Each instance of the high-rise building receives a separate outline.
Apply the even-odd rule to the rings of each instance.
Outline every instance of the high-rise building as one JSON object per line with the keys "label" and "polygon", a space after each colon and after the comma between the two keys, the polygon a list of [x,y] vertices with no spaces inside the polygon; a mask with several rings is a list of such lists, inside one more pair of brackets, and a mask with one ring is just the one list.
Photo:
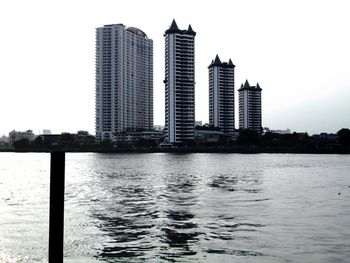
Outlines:
{"label": "high-rise building", "polygon": [[166,141],[171,144],[185,143],[194,139],[195,109],[195,54],[194,49],[196,32],[193,31],[193,30],[190,24],[187,30],[180,30],[174,19],[169,29],[165,31],[165,81],[165,129]]}
{"label": "high-rise building", "polygon": [[153,127],[153,42],[144,32],[137,28],[133,27],[126,28],[123,24],[114,24],[96,28],[96,118],[95,122],[96,126],[96,139],[101,140],[108,139],[115,140],[118,133],[129,131],[134,131],[151,130]]}
{"label": "high-rise building", "polygon": [[239,94],[239,129],[247,129],[254,130],[260,133],[262,130],[262,121],[261,98],[261,89],[258,82],[256,86],[250,86],[246,79],[245,85],[242,84],[240,89],[238,90]]}
{"label": "high-rise building", "polygon": [[233,136],[235,127],[235,118],[234,109],[235,105],[234,100],[234,70],[235,66],[229,58],[229,62],[222,62],[217,54],[216,57],[211,63],[208,68],[209,70],[209,124],[215,127],[217,127],[227,135]]}

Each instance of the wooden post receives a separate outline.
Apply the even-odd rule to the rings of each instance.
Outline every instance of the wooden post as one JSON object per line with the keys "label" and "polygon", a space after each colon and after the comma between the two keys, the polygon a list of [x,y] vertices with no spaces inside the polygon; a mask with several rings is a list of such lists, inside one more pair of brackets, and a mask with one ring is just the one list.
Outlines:
{"label": "wooden post", "polygon": [[50,195],[49,228],[49,263],[63,263],[63,255],[64,233],[64,198],[65,176],[65,152],[52,152],[51,155],[50,182]]}

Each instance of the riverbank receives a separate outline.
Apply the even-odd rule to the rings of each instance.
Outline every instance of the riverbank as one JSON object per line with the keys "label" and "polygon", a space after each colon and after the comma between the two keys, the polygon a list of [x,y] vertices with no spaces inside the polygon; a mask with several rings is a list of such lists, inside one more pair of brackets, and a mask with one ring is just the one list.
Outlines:
{"label": "riverbank", "polygon": [[48,149],[37,149],[33,148],[23,149],[0,149],[0,152],[40,152],[49,152],[58,151],[84,153],[154,153],[230,153],[253,154],[265,153],[278,154],[350,154],[350,149],[341,147],[335,148],[321,148],[293,147],[264,147],[260,146],[250,145],[250,146],[210,147],[182,147],[164,148],[160,147],[120,148],[114,148],[110,149],[106,148],[83,148],[85,149],[67,147]]}

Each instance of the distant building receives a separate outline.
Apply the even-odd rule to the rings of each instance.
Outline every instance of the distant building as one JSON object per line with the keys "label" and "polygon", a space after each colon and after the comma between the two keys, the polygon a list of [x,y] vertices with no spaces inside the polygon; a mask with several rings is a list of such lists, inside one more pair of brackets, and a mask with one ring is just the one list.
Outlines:
{"label": "distant building", "polygon": [[140,29],[133,27],[126,28],[123,24],[114,24],[96,28],[96,118],[95,122],[96,128],[96,139],[99,141],[106,139],[114,140],[117,133],[128,131],[151,130],[153,127],[153,41]]}
{"label": "distant building", "polygon": [[[69,133],[72,139],[71,143],[82,146],[83,145],[90,145],[95,143],[95,136],[91,135],[86,131],[81,131],[81,130],[76,133],[77,134],[72,133],[72,134]],[[67,133],[64,133],[60,134],[44,134],[37,136],[40,137],[46,146],[56,146],[62,143],[61,138],[62,140],[62,134],[66,134]],[[62,144],[66,143],[68,142],[62,142],[64,143]]]}
{"label": "distant building", "polygon": [[32,130],[28,130],[24,132],[16,131],[14,130],[9,133],[9,142],[11,145],[16,141],[18,141],[25,138],[26,139],[28,139],[30,141],[34,141],[35,137],[35,135]]}
{"label": "distant building", "polygon": [[203,126],[202,121],[195,121],[195,127],[198,126],[202,126],[202,124]]}
{"label": "distant building", "polygon": [[165,139],[166,143],[173,144],[183,143],[194,140],[195,110],[195,48],[194,50],[196,31],[195,33],[190,24],[187,30],[180,30],[174,19],[169,29],[165,31],[165,81]]}
{"label": "distant building", "polygon": [[291,134],[291,130],[288,128],[284,130],[279,129],[277,130],[269,130],[269,132],[279,134]]}
{"label": "distant building", "polygon": [[163,132],[161,131],[145,131],[141,132],[125,132],[117,134],[116,139],[117,142],[135,142],[139,140],[152,141],[157,143],[161,142],[160,141],[163,137]]}
{"label": "distant building", "polygon": [[7,137],[4,135],[0,137],[0,143],[6,144],[9,143],[9,137]]}
{"label": "distant building", "polygon": [[235,117],[234,110],[235,106],[234,99],[234,69],[235,67],[230,58],[228,63],[224,62],[221,62],[219,57],[217,54],[216,57],[211,63],[208,68],[209,70],[209,125],[217,127],[227,135],[233,136],[235,128]]}
{"label": "distant building", "polygon": [[238,90],[239,94],[239,129],[249,129],[254,130],[260,133],[262,130],[262,120],[261,97],[261,89],[258,82],[256,86],[250,86],[246,79],[245,85],[242,84],[240,89]]}
{"label": "distant building", "polygon": [[47,129],[44,129],[42,133],[44,135],[50,135],[51,134],[51,130]]}
{"label": "distant building", "polygon": [[205,126],[197,126],[195,130],[195,137],[196,141],[201,143],[212,142],[217,142],[220,140],[236,140],[239,134],[238,131],[234,131],[233,134],[228,135],[217,127],[213,127],[204,125]]}
{"label": "distant building", "polygon": [[154,125],[153,128],[155,131],[163,131],[164,129],[164,125]]}
{"label": "distant building", "polygon": [[94,136],[89,134],[88,131],[83,131],[81,130],[76,133],[78,134],[73,134],[75,142],[76,142],[81,145],[88,144],[96,143],[95,142],[95,138]]}
{"label": "distant building", "polygon": [[324,133],[320,133],[320,135],[319,135],[321,139],[325,139],[332,140],[334,141],[338,139],[338,135],[337,134],[322,132]]}
{"label": "distant building", "polygon": [[224,132],[220,130],[206,129],[202,129],[202,127],[198,128],[196,128],[195,131],[195,136],[196,138],[199,137],[211,135],[216,135],[225,136]]}

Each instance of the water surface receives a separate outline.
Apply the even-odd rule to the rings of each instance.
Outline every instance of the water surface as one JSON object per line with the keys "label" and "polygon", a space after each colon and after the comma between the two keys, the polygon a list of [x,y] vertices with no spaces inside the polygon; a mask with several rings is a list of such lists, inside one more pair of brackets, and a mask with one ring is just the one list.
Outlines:
{"label": "water surface", "polygon": [[[234,154],[178,154],[157,153],[153,154],[66,154],[65,248],[65,262],[267,262],[348,262],[350,255],[350,156],[346,155]],[[50,154],[18,153],[0,153],[0,262],[47,262],[49,183]]]}

